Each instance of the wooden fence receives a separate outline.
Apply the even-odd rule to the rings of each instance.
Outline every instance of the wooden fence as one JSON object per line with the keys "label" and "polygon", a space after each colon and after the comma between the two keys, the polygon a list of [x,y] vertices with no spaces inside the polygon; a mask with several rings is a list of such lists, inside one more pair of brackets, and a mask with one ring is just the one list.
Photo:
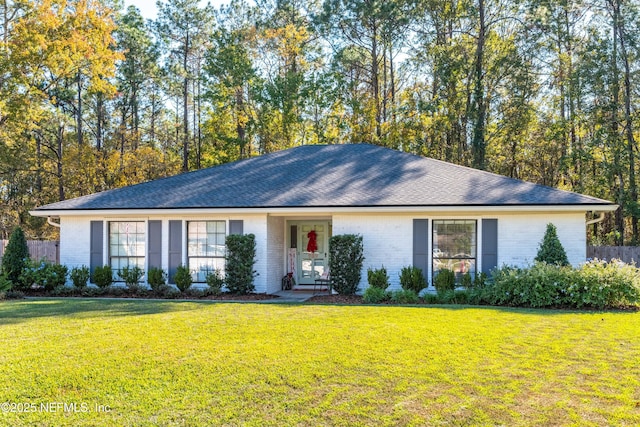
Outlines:
{"label": "wooden fence", "polygon": [[[31,259],[38,260],[44,258],[55,263],[59,263],[59,241],[26,241]],[[8,240],[0,240],[0,264],[4,253],[5,248],[8,243]]]}
{"label": "wooden fence", "polygon": [[640,267],[640,246],[587,246],[587,258],[595,258],[608,261],[612,259],[618,259],[626,263],[634,263]]}

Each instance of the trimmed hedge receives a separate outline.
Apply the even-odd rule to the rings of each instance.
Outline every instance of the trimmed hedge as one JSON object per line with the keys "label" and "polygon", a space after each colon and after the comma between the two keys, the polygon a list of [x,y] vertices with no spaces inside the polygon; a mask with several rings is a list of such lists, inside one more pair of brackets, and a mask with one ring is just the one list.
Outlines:
{"label": "trimmed hedge", "polygon": [[401,269],[399,276],[399,280],[403,290],[409,290],[413,291],[417,294],[423,289],[427,287],[427,284],[424,278],[422,270],[420,268],[413,266],[406,266]]}
{"label": "trimmed hedge", "polygon": [[611,308],[623,307],[640,304],[640,270],[633,266],[619,262],[607,262],[595,260],[575,269],[571,267],[541,263],[536,263],[528,268],[503,267],[494,271],[490,284],[479,291],[482,302],[495,305],[519,306],[536,308],[540,307]]}
{"label": "trimmed hedge", "polygon": [[226,258],[225,283],[230,293],[237,294],[248,294],[255,291],[254,279],[258,273],[254,270],[256,251],[256,243],[254,234],[236,235],[228,235],[226,239],[226,245],[227,249]]}
{"label": "trimmed hedge", "polygon": [[334,288],[340,295],[354,295],[358,289],[358,285],[360,281],[361,273],[364,260],[363,251],[363,239],[361,235],[347,234],[342,235],[335,235],[331,237],[329,242],[330,260],[330,270]]}

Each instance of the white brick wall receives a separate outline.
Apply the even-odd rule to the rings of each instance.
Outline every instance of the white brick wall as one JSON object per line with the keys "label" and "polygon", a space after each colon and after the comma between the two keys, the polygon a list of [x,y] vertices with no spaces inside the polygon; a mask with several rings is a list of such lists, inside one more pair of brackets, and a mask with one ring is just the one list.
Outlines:
{"label": "white brick wall", "polygon": [[260,274],[254,280],[255,292],[259,293],[263,293],[267,291],[267,282],[268,278],[267,271],[268,264],[267,237],[267,214],[255,215],[237,216],[231,219],[242,219],[244,222],[244,234],[254,234],[256,241],[256,263],[253,268]]}
{"label": "white brick wall", "polygon": [[547,224],[552,223],[556,226],[559,238],[566,252],[570,263],[575,266],[586,261],[586,236],[585,215],[581,213],[554,214],[544,213],[508,215],[494,216],[498,218],[498,267],[504,264],[508,265],[525,266],[533,262],[545,233]]}
{"label": "white brick wall", "polygon": [[[399,272],[402,267],[411,265],[413,261],[413,218],[444,219],[478,219],[478,267],[481,268],[481,218],[498,218],[498,265],[515,265],[522,266],[532,263],[544,234],[547,223],[552,222],[556,225],[560,239],[572,264],[577,265],[586,259],[586,238],[584,213],[533,213],[511,214],[450,215],[425,212],[407,214],[337,214],[332,217],[333,234],[361,234],[363,238],[365,259],[359,287],[363,289],[367,287],[366,268],[379,268],[384,265],[387,269],[392,288],[399,288]],[[174,216],[116,217],[88,217],[70,216],[61,218],[60,262],[70,267],[90,264],[90,220],[105,220],[104,262],[107,262],[108,251],[107,222],[121,220],[162,220],[162,259],[164,270],[168,269],[168,221],[177,219],[188,220],[243,220],[244,233],[253,233],[256,237],[256,260],[255,269],[260,273],[255,279],[256,292],[277,292],[280,288],[280,279],[284,273],[287,247],[286,240],[286,217],[274,217],[264,214],[227,216],[214,214],[183,217]],[[184,239],[183,260],[186,264],[186,225],[183,233]],[[431,222],[428,230],[432,232]]]}
{"label": "white brick wall", "polygon": [[281,288],[281,279],[284,274],[285,258],[285,222],[284,217],[277,217],[269,216],[267,219],[267,229],[268,233],[267,248],[267,263],[265,267],[266,271],[264,274],[266,278],[266,292],[271,293],[278,292]]}
{"label": "white brick wall", "polygon": [[368,287],[367,276],[367,269],[385,267],[389,276],[391,287],[399,289],[399,272],[402,267],[413,265],[413,219],[422,216],[406,215],[333,215],[333,234],[359,234],[363,236],[364,257],[365,257],[359,288],[364,289]]}
{"label": "white brick wall", "polygon": [[69,267],[70,269],[74,267],[89,266],[90,260],[90,218],[80,217],[61,217],[60,222],[60,263]]}
{"label": "white brick wall", "polygon": [[186,221],[211,220],[226,220],[228,232],[228,220],[240,219],[244,221],[243,225],[244,233],[252,233],[256,235],[256,270],[260,271],[260,276],[256,277],[255,284],[257,292],[265,292],[267,280],[265,272],[267,264],[266,223],[266,214],[258,215],[228,216],[220,215],[205,215],[178,217],[174,216],[162,216],[154,215],[150,216],[86,217],[76,217],[70,216],[61,218],[60,239],[60,262],[70,268],[83,265],[90,266],[90,222],[94,220],[104,221],[104,232],[103,263],[108,264],[108,221],[139,221],[162,220],[162,267],[166,272],[168,269],[168,248],[169,220],[183,220],[183,263],[187,263],[186,230]]}
{"label": "white brick wall", "polygon": [[[363,238],[365,260],[359,288],[364,289],[368,286],[366,274],[367,268],[379,268],[384,264],[390,277],[391,289],[400,289],[399,274],[401,267],[413,265],[413,218],[426,218],[430,219],[429,234],[433,231],[431,220],[444,219],[472,219],[478,221],[478,239],[477,256],[478,270],[481,270],[482,254],[482,228],[481,219],[486,218],[498,218],[498,266],[505,265],[525,266],[533,262],[546,229],[546,225],[550,222],[557,226],[559,238],[567,253],[570,263],[577,266],[586,260],[586,233],[584,213],[524,213],[520,214],[446,215],[425,212],[420,214],[394,215],[333,215],[333,234],[361,234]],[[431,277],[431,270],[426,276]],[[431,241],[429,247],[431,251]]]}

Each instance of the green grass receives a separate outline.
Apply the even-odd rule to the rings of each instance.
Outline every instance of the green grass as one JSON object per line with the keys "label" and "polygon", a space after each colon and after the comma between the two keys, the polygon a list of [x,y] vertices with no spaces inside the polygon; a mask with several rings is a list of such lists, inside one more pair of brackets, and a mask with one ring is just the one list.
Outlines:
{"label": "green grass", "polygon": [[[640,425],[640,313],[604,312],[577,312],[480,308],[244,304],[193,302],[50,299],[0,302],[0,401],[37,406],[38,412],[0,413],[0,425],[346,425]],[[43,412],[40,404],[77,404],[77,411]]]}

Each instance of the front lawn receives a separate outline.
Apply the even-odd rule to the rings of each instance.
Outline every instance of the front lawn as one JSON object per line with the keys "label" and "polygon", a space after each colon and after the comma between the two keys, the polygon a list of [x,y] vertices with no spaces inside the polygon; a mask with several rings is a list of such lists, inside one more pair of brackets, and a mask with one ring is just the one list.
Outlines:
{"label": "front lawn", "polygon": [[200,302],[56,299],[0,302],[0,425],[275,425],[551,425],[640,425],[640,312],[577,312],[490,308],[241,304]]}

